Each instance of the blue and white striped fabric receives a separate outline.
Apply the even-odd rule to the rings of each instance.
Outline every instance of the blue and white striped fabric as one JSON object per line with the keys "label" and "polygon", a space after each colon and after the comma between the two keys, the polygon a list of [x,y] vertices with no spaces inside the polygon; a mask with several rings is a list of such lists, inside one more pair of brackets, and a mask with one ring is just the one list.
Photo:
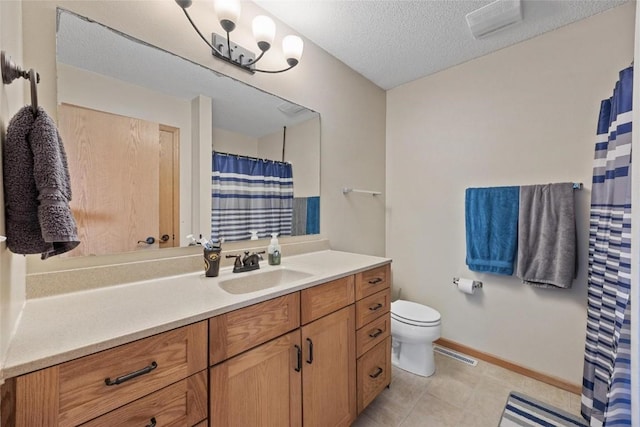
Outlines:
{"label": "blue and white striped fabric", "polygon": [[582,419],[567,412],[517,392],[511,392],[508,398],[498,427],[586,427],[588,426]]}
{"label": "blue and white striped fabric", "polygon": [[612,98],[602,101],[595,152],[590,222],[588,286],[588,312],[581,413],[593,426],[631,426],[630,383],[630,303],[629,299],[631,278],[631,146],[633,66],[620,72],[620,81],[616,84]]}
{"label": "blue and white striped fabric", "polygon": [[272,232],[281,236],[291,235],[292,229],[293,194],[292,164],[267,160],[256,159],[213,152],[213,156],[211,237],[213,241],[233,241],[250,239],[252,230],[258,231],[259,238],[269,237]]}

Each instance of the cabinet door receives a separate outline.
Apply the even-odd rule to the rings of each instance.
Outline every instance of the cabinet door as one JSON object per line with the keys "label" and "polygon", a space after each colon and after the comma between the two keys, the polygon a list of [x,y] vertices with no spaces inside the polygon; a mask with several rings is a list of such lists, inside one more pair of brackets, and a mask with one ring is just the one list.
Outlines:
{"label": "cabinet door", "polygon": [[355,307],[351,305],[330,315],[324,317],[301,328],[303,352],[303,421],[305,427],[318,426],[349,426],[356,416],[355,315]]}
{"label": "cabinet door", "polygon": [[210,368],[210,418],[212,427],[223,426],[236,426],[240,427],[255,426],[301,426],[301,366],[300,333],[296,330]]}

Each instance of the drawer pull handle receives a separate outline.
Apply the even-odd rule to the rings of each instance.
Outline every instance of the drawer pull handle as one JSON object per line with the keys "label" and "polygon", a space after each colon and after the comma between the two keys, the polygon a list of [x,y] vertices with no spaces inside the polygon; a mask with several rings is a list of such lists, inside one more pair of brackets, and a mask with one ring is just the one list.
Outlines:
{"label": "drawer pull handle", "polygon": [[296,344],[296,345],[293,346],[296,348],[297,354],[297,365],[295,369],[293,369],[297,372],[300,372],[302,367],[302,351],[301,347]]}
{"label": "drawer pull handle", "polygon": [[369,373],[370,378],[374,379],[378,377],[383,373],[383,369],[379,367],[378,367],[374,373],[370,374]]}
{"label": "drawer pull handle", "polygon": [[152,371],[157,368],[157,364],[154,360],[150,365],[137,371],[127,374],[117,378],[113,381],[109,378],[105,378],[105,384],[108,386],[118,385],[122,383],[137,377],[148,373]]}
{"label": "drawer pull handle", "polygon": [[369,337],[374,338],[375,338],[382,334],[383,332],[383,330],[378,328],[373,332],[369,334]]}
{"label": "drawer pull handle", "polygon": [[155,427],[157,423],[155,417],[153,417],[150,419],[150,423],[145,426],[147,427]]}
{"label": "drawer pull handle", "polygon": [[374,306],[369,307],[369,310],[374,311],[375,311],[383,307],[383,304],[379,303]]}
{"label": "drawer pull handle", "polygon": [[373,279],[372,279],[368,281],[369,284],[374,285],[379,283],[383,281],[383,279],[378,277]]}
{"label": "drawer pull handle", "polygon": [[306,363],[311,364],[313,363],[313,343],[311,339],[309,338],[306,339],[306,340],[308,344],[309,351],[309,355],[307,361],[306,359]]}

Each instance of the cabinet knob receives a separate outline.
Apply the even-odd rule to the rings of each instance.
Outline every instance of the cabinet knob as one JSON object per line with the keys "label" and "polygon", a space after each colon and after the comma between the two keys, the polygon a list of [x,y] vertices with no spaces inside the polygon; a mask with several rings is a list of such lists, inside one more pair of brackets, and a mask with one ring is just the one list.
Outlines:
{"label": "cabinet knob", "polygon": [[379,328],[377,328],[377,329],[370,333],[368,337],[375,338],[382,334],[383,332],[383,330]]}
{"label": "cabinet knob", "polygon": [[296,345],[293,346],[296,348],[297,354],[297,365],[295,369],[293,369],[297,372],[300,372],[302,368],[302,351],[301,347],[296,344]]}
{"label": "cabinet knob", "polygon": [[309,354],[309,355],[306,362],[309,364],[312,364],[313,362],[313,343],[311,339],[309,338],[306,339],[306,340],[308,344]]}
{"label": "cabinet knob", "polygon": [[152,371],[157,368],[157,364],[154,360],[151,364],[137,371],[118,377],[114,380],[111,380],[110,377],[105,379],[105,384],[108,386],[118,385],[122,383],[137,377],[148,373]]}
{"label": "cabinet knob", "polygon": [[377,304],[369,307],[369,310],[374,311],[375,311],[383,307],[383,304],[379,303]]}
{"label": "cabinet knob", "polygon": [[381,375],[383,371],[383,369],[379,367],[378,367],[374,373],[370,374],[369,373],[370,378],[374,379]]}

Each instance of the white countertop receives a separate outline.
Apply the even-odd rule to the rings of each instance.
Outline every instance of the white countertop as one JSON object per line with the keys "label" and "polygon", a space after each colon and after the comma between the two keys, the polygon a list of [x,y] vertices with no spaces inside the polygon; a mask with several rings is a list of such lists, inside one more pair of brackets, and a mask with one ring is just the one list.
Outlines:
{"label": "white countertop", "polygon": [[[263,260],[259,271],[233,274],[231,267],[221,269],[218,278],[208,278],[201,272],[125,284],[49,297],[27,300],[22,312],[14,335],[10,341],[6,359],[0,378],[8,378],[50,366],[212,317],[227,312],[352,274],[389,263],[391,259],[357,254],[328,250],[300,255],[284,257],[280,266],[270,266]],[[230,294],[217,285],[222,280],[260,273],[281,268],[299,270],[312,274],[308,277],[283,285],[245,294]]]}

